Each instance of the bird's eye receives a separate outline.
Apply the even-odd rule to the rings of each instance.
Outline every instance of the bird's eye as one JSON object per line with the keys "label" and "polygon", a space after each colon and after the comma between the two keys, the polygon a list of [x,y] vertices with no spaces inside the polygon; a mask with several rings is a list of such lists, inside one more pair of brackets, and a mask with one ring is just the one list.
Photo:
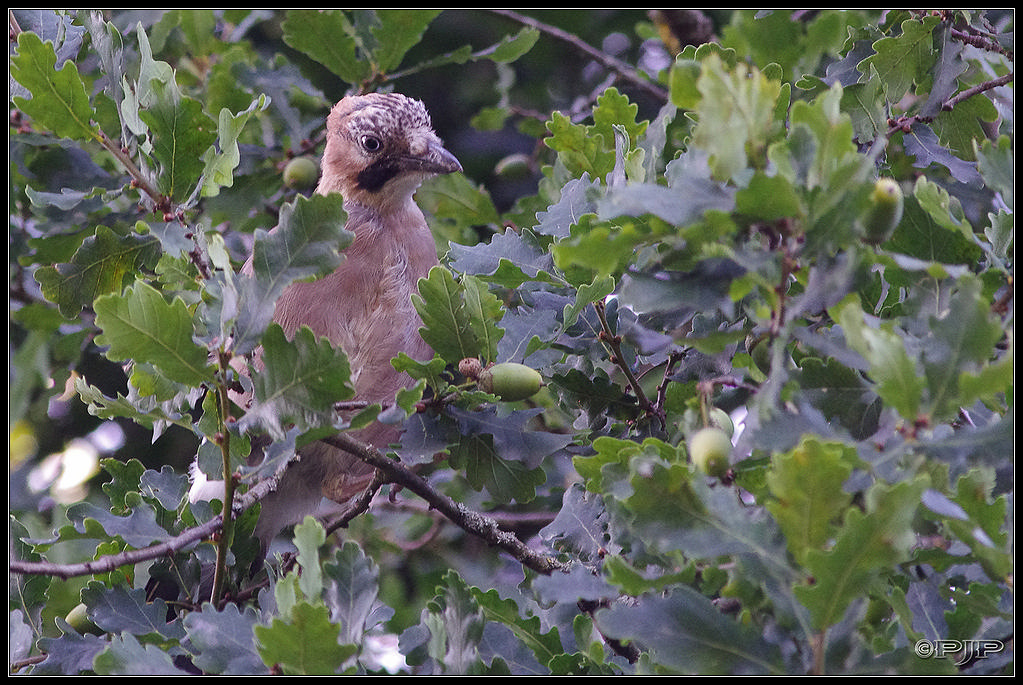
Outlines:
{"label": "bird's eye", "polygon": [[363,149],[370,153],[374,153],[380,150],[382,146],[380,139],[370,135],[363,135],[360,140]]}

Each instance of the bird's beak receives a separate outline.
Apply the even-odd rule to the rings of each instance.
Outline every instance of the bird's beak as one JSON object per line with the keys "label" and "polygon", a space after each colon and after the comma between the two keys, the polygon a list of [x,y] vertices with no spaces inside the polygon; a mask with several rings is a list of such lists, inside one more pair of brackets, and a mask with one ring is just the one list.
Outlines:
{"label": "bird's beak", "polygon": [[441,145],[437,144],[429,147],[429,154],[430,162],[433,166],[433,172],[442,174],[460,172],[462,171],[462,166],[454,155]]}
{"label": "bird's beak", "polygon": [[442,145],[438,139],[427,141],[419,150],[413,149],[412,154],[402,159],[407,171],[416,171],[428,174],[445,174],[463,171],[458,159]]}

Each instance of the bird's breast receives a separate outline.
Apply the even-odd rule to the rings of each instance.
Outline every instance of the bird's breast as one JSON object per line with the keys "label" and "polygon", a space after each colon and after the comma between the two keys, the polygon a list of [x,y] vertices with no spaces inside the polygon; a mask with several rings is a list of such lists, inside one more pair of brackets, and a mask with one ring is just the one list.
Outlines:
{"label": "bird's breast", "polygon": [[425,353],[425,346],[418,333],[420,318],[412,303],[412,297],[419,275],[412,272],[402,255],[392,255],[389,261],[376,268],[360,272],[353,280],[360,282],[354,289],[360,296],[347,301],[347,315],[338,321],[338,338],[334,342],[345,351],[349,358],[353,381],[359,396],[366,398],[372,394],[392,397],[397,387],[386,381],[395,374],[390,360],[403,352],[415,358],[422,358]]}
{"label": "bird's breast", "polygon": [[317,281],[290,285],[278,302],[275,317],[290,337],[300,326],[309,326],[317,336],[326,337],[348,356],[357,397],[368,400],[390,400],[399,388],[408,384],[409,379],[392,368],[391,359],[403,352],[416,359],[427,360],[433,353],[418,334],[422,322],[411,300],[420,279],[428,275],[429,269],[438,262],[432,237],[420,213],[418,222],[411,223],[419,231],[409,231],[407,222],[402,224],[403,232],[388,231],[386,226],[361,224],[355,226],[356,239],[345,253],[343,262],[333,273]]}

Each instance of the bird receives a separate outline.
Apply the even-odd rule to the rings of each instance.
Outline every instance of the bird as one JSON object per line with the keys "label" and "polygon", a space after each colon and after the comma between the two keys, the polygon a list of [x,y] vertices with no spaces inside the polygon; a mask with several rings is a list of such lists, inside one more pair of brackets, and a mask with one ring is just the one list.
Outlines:
{"label": "bird", "polygon": [[[463,171],[459,162],[435,132],[427,109],[421,101],[398,93],[369,93],[345,96],[332,107],[326,120],[326,141],[320,164],[320,178],[315,192],[321,194],[341,193],[347,217],[345,229],[355,234],[335,271],[315,281],[292,283],[278,298],[273,319],[290,339],[304,325],[345,353],[348,357],[355,400],[376,403],[390,403],[399,389],[412,385],[412,378],[392,367],[391,360],[402,352],[415,360],[428,361],[434,354],[418,333],[422,323],[411,298],[419,283],[439,261],[435,239],[413,194],[428,177]],[[263,499],[255,533],[265,554],[276,535],[315,511],[324,498],[340,505],[360,493],[372,482],[375,469],[349,453],[319,440],[304,447],[280,477],[276,489]],[[352,434],[362,442],[381,448],[400,439],[400,427],[377,422]]]}

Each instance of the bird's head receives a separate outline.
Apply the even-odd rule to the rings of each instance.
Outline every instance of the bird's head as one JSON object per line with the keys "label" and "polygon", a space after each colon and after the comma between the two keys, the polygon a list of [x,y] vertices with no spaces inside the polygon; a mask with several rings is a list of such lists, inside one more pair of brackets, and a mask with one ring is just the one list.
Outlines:
{"label": "bird's head", "polygon": [[433,130],[430,117],[422,102],[396,93],[373,93],[342,98],[332,109],[327,119],[326,144],[321,165],[321,178],[317,191],[321,193],[340,192],[346,200],[381,210],[402,205],[410,200],[417,187],[429,176],[462,171],[459,162],[444,146]]}

